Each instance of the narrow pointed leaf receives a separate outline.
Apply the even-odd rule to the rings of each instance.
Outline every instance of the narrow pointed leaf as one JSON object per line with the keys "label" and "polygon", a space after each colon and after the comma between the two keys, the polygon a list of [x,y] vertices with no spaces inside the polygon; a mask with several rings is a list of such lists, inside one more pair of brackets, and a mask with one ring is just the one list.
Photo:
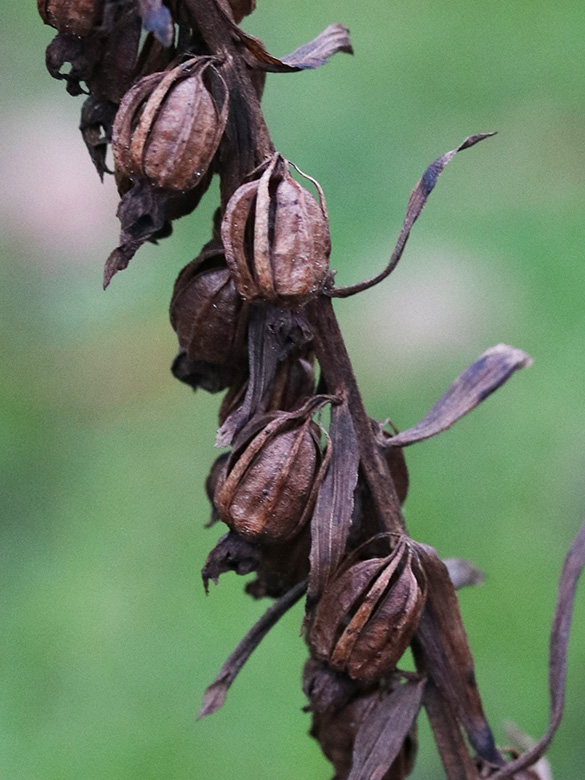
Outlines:
{"label": "narrow pointed leaf", "polygon": [[234,24],[234,30],[247,51],[247,62],[251,67],[270,72],[296,72],[308,69],[314,69],[327,63],[334,54],[341,52],[354,54],[349,35],[349,30],[341,24],[332,24],[314,39],[298,48],[290,54],[280,59],[273,56],[267,51],[262,41],[246,33]]}
{"label": "narrow pointed leaf", "polygon": [[560,723],[563,713],[567,663],[567,654],[576,587],[585,563],[585,522],[572,543],[565,559],[559,585],[550,639],[549,654],[549,676],[550,716],[549,725],[545,734],[536,744],[517,759],[507,764],[490,777],[490,780],[502,780],[510,777],[535,763],[542,756],[549,746]]}
{"label": "narrow pointed leaf", "polygon": [[470,136],[456,148],[446,153],[437,159],[428,167],[410,195],[402,228],[387,267],[379,274],[355,285],[330,289],[329,294],[333,297],[347,297],[356,293],[374,286],[387,277],[395,268],[401,257],[412,228],[419,216],[442,171],[458,152],[471,147],[481,141],[496,134],[494,132]]}
{"label": "narrow pointed leaf", "polygon": [[306,590],[306,580],[294,586],[288,592],[272,605],[242,640],[225,662],[214,681],[205,692],[204,699],[198,718],[202,718],[215,712],[223,705],[228,691],[239,672],[254,650],[268,632],[276,623],[302,596]]}
{"label": "narrow pointed leaf", "polygon": [[406,681],[370,708],[359,727],[355,740],[352,767],[348,780],[382,780],[399,754],[406,738],[418,714],[421,704],[425,683],[424,679]]}
{"label": "narrow pointed leaf", "polygon": [[429,679],[425,688],[424,703],[437,746],[445,771],[448,780],[479,780],[478,772],[468,750],[457,721],[449,704],[432,679]]}
{"label": "narrow pointed leaf", "polygon": [[428,669],[428,673],[452,708],[454,713],[464,729],[472,746],[484,760],[498,766],[504,763],[496,748],[491,730],[485,717],[475,677],[474,666],[460,612],[456,595],[447,570],[433,548],[419,543],[414,543],[428,581],[427,599],[415,638],[421,645]]}
{"label": "narrow pointed leaf", "polygon": [[354,502],[354,493],[358,478],[359,456],[359,448],[346,397],[341,403],[332,406],[330,427],[331,455],[323,481],[320,487],[311,525],[312,542],[310,555],[311,567],[308,592],[310,600],[318,598],[331,576],[338,566],[344,554],[350,527]]}
{"label": "narrow pointed leaf", "polygon": [[432,437],[448,429],[458,420],[477,406],[509,379],[514,372],[532,364],[532,358],[519,349],[503,344],[499,344],[487,350],[470,366],[460,375],[423,419],[414,426],[384,441],[386,446],[403,447]]}

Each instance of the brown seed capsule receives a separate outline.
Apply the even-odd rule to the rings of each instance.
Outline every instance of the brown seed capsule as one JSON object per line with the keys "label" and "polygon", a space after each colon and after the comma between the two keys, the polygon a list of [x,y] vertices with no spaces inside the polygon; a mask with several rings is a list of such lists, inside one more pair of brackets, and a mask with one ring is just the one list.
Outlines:
{"label": "brown seed capsule", "polygon": [[261,299],[283,303],[299,302],[317,292],[327,277],[330,250],[330,240],[327,214],[322,190],[315,181],[321,203],[316,202],[312,195],[292,178],[289,172],[289,163],[277,152],[259,179],[242,185],[234,194],[228,203],[222,225],[222,236],[227,262],[241,296],[248,300]]}
{"label": "brown seed capsule", "polygon": [[331,582],[317,606],[309,637],[310,646],[317,657],[327,661],[336,669],[345,671],[354,679],[375,680],[391,672],[409,644],[418,624],[426,596],[426,583],[417,555],[403,537],[391,554],[384,558],[375,558],[357,563],[344,570]]}
{"label": "brown seed capsule", "polygon": [[243,536],[270,542],[283,542],[298,534],[310,516],[316,497],[321,456],[318,429],[311,419],[292,418],[290,413],[280,413],[270,417],[270,422],[249,438],[243,433],[243,444],[235,448],[229,462],[225,481],[219,485],[215,497],[215,503],[224,522]]}
{"label": "brown seed capsule", "polygon": [[223,79],[208,57],[196,57],[182,63],[166,73],[155,73],[140,79],[124,96],[114,122],[112,144],[117,172],[133,179],[145,178],[159,188],[184,192],[196,187],[209,167],[220,143],[227,119],[227,88]]}
{"label": "brown seed capsule", "polygon": [[170,307],[171,324],[177,333],[179,344],[191,358],[219,365],[224,365],[233,361],[236,351],[242,351],[244,339],[242,333],[246,323],[241,321],[242,303],[226,265],[222,248],[211,241],[196,259],[183,268],[176,281]]}
{"label": "brown seed capsule", "polygon": [[100,22],[103,11],[104,0],[36,0],[39,13],[45,23],[55,28],[61,33],[79,36],[87,36]]}

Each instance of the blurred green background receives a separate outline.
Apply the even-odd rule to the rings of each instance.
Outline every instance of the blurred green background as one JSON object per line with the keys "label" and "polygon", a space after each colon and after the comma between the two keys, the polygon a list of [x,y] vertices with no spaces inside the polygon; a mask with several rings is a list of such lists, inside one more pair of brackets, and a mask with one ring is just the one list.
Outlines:
{"label": "blurred green background", "polygon": [[[0,252],[2,498],[0,690],[0,777],[15,780],[326,779],[332,774],[308,732],[299,676],[305,655],[298,607],[269,635],[236,682],[222,711],[202,722],[194,722],[204,690],[238,640],[267,606],[242,595],[243,582],[228,574],[205,599],[198,571],[221,529],[203,530],[208,513],[202,485],[211,461],[219,398],[193,393],[168,373],[176,342],[166,314],[174,277],[207,240],[216,191],[158,247],[144,247],[106,293],[101,290],[102,263],[117,239],[114,184],[100,185],[76,130],[82,99],[73,99],[44,71],[44,49],[53,36],[30,3],[4,1],[2,27]],[[584,514],[585,422],[585,5],[575,0],[508,2],[502,0],[258,2],[258,9],[243,25],[277,55],[286,54],[336,20],[350,27],[356,56],[339,55],[319,71],[269,77],[264,104],[277,148],[321,182],[328,198],[338,282],[353,283],[383,266],[399,229],[409,192],[428,163],[472,133],[498,129],[499,136],[457,157],[442,177],[393,276],[379,288],[336,306],[371,414],[405,428],[421,417],[456,376],[486,348],[504,340],[529,352],[536,361],[449,433],[407,451],[412,486],[405,510],[412,535],[435,546],[441,555],[469,557],[488,573],[485,586],[460,595],[486,709],[500,744],[508,718],[537,738],[548,722],[546,676],[548,635],[562,557]],[[580,779],[585,765],[585,595],[578,599],[570,652],[566,715],[550,753],[556,780]],[[423,717],[417,779],[436,780],[442,773]]]}

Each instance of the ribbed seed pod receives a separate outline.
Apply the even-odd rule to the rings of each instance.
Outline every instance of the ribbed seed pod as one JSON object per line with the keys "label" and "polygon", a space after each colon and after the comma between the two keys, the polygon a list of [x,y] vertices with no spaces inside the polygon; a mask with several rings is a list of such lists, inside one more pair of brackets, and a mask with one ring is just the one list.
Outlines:
{"label": "ribbed seed pod", "polygon": [[217,486],[215,502],[221,517],[228,526],[244,536],[269,542],[283,542],[295,536],[309,519],[316,497],[321,454],[318,429],[311,419],[291,419],[291,414],[282,413],[276,415],[258,432],[246,440],[244,432],[244,443],[235,449],[229,462],[225,481]]}
{"label": "ribbed seed pod", "polygon": [[316,657],[327,661],[333,668],[346,672],[354,679],[375,680],[391,672],[408,646],[417,627],[426,597],[426,581],[416,554],[404,536],[390,555],[384,558],[374,558],[354,564],[343,571],[331,582],[317,606],[309,637],[309,643]]}
{"label": "ribbed seed pod", "polygon": [[262,299],[283,304],[301,302],[318,291],[327,277],[330,249],[328,219],[322,189],[314,181],[319,193],[320,203],[290,175],[288,162],[277,152],[259,179],[240,186],[228,203],[222,224],[222,236],[227,262],[240,295],[247,300]]}
{"label": "ribbed seed pod", "polygon": [[220,143],[227,119],[227,86],[209,57],[196,57],[182,63],[166,73],[152,74],[141,79],[130,89],[121,102],[113,127],[112,145],[117,173],[133,179],[142,178],[165,190],[184,191],[195,188],[209,167]]}
{"label": "ribbed seed pod", "polygon": [[45,23],[55,28],[61,33],[78,36],[86,36],[90,33],[99,25],[103,12],[104,0],[36,0],[39,13]]}
{"label": "ribbed seed pod", "polygon": [[219,365],[224,365],[233,361],[242,310],[242,301],[236,290],[225,261],[222,248],[211,241],[200,255],[183,269],[176,280],[170,306],[170,321],[177,334],[180,346],[191,358]]}

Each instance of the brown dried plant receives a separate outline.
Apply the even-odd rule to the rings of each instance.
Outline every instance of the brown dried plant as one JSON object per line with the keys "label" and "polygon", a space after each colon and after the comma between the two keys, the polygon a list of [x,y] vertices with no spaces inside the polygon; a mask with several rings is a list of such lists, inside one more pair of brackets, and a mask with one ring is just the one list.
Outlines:
{"label": "brown dried plant", "polygon": [[[475,134],[430,164],[410,195],[401,233],[386,268],[372,279],[347,287],[336,286],[329,267],[330,243],[327,211],[322,187],[275,150],[260,108],[265,75],[317,68],[338,52],[353,53],[347,28],[336,23],[286,57],[276,58],[237,25],[256,5],[251,0],[38,0],[39,13],[59,32],[47,50],[47,68],[74,96],[86,92],[80,129],[100,178],[110,172],[105,159],[111,144],[119,195],[120,243],[106,261],[104,285],[125,268],[143,242],[155,242],[171,233],[172,221],[194,210],[217,173],[221,193],[210,240],[178,276],[171,303],[171,321],[181,347],[171,370],[180,381],[211,392],[227,391],[219,412],[218,445],[232,448],[213,464],[207,483],[213,522],[224,522],[229,529],[210,553],[202,571],[205,587],[226,571],[257,575],[245,588],[251,596],[277,599],[228,659],[204,697],[201,717],[220,708],[237,673],[266,633],[293,604],[306,595],[303,629],[309,652],[303,680],[314,736],[334,767],[336,780],[400,780],[412,773],[416,755],[418,713],[425,707],[448,780],[544,780],[547,771],[540,760],[559,725],[563,707],[567,646],[576,583],[585,562],[585,525],[571,545],[561,577],[550,645],[550,723],[546,734],[520,754],[497,748],[484,713],[455,590],[482,579],[475,566],[457,559],[440,560],[434,549],[409,537],[401,510],[409,485],[403,448],[443,432],[532,360],[520,350],[501,344],[487,350],[461,374],[422,420],[401,434],[367,415],[331,303],[379,284],[398,264],[411,230],[445,166],[457,154],[492,135]],[[402,671],[398,665],[407,647],[413,651],[417,673]],[[327,432],[318,421],[324,406],[331,410]]]}

